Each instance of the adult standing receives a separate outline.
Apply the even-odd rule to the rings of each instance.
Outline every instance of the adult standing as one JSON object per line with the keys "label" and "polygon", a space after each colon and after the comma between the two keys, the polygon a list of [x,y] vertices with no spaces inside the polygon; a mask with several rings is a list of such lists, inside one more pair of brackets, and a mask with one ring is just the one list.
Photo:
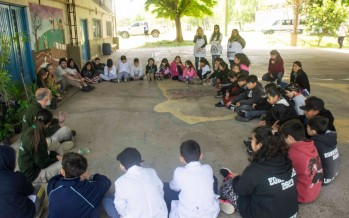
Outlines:
{"label": "adult standing", "polygon": [[214,63],[216,58],[220,58],[220,56],[222,53],[223,48],[222,48],[221,44],[222,38],[222,34],[220,33],[220,29],[219,25],[214,25],[214,31],[211,36],[210,40],[211,48],[212,62],[212,66],[214,66]]}
{"label": "adult standing", "polygon": [[228,39],[227,48],[227,57],[229,61],[230,65],[231,68],[234,63],[234,57],[236,53],[242,53],[242,49],[245,47],[246,43],[244,39],[240,36],[238,31],[237,29],[233,29],[230,38]]}
{"label": "adult standing", "polygon": [[146,38],[149,38],[149,33],[148,35],[149,31],[148,24],[146,23],[144,23],[144,34]]}
{"label": "adult standing", "polygon": [[344,37],[345,37],[348,31],[348,28],[346,27],[344,22],[342,22],[338,30],[338,40],[339,48],[341,49],[343,46]]}
{"label": "adult standing", "polygon": [[195,65],[195,69],[198,70],[198,63],[200,58],[205,57],[206,53],[207,38],[205,34],[204,36],[204,32],[202,28],[200,27],[197,28],[196,34],[193,41],[195,43],[194,48]]}

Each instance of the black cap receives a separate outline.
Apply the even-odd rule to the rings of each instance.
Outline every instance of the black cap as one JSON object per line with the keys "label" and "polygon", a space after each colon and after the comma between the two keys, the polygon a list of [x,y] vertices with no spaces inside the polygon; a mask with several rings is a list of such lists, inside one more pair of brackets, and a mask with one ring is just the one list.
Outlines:
{"label": "black cap", "polygon": [[126,169],[126,170],[135,165],[141,166],[140,165],[142,161],[141,159],[141,155],[140,153],[137,149],[128,147],[129,148],[124,149],[120,154],[118,154],[116,159],[121,162],[121,163]]}
{"label": "black cap", "polygon": [[318,98],[314,96],[313,97],[309,97],[309,98],[305,100],[305,104],[304,106],[300,106],[300,109],[308,111],[306,110],[319,110],[319,111],[323,109],[324,109],[324,104],[323,100]]}

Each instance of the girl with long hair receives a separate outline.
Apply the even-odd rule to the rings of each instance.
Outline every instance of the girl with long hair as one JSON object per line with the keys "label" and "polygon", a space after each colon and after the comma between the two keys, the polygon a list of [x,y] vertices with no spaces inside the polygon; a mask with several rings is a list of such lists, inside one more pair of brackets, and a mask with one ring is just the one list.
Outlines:
{"label": "girl with long hair", "polygon": [[237,53],[234,57],[234,63],[240,66],[240,73],[245,75],[248,76],[249,74],[249,68],[251,64],[251,63],[248,57],[243,53]]}
{"label": "girl with long hair", "polygon": [[214,66],[215,59],[220,57],[222,55],[222,51],[223,49],[221,45],[222,37],[222,32],[221,34],[219,25],[214,25],[214,30],[211,36],[210,40],[211,48],[212,62],[212,66]]}
{"label": "girl with long hair", "polygon": [[280,54],[277,50],[271,50],[270,52],[270,56],[268,68],[268,72],[262,76],[262,80],[265,81],[272,82],[277,81],[277,84],[280,85],[282,81],[282,78],[284,74],[284,62]]}
{"label": "girl with long hair", "polygon": [[170,71],[172,76],[172,80],[178,80],[179,76],[182,76],[184,68],[184,66],[181,60],[181,57],[180,56],[176,56],[174,60],[171,63],[170,67]]}
{"label": "girl with long hair", "polygon": [[227,48],[227,57],[231,67],[234,63],[234,58],[235,54],[240,53],[242,53],[242,49],[245,47],[246,43],[244,39],[239,35],[239,31],[237,29],[233,29],[230,38],[228,39]]}
{"label": "girl with long hair", "polygon": [[293,64],[292,70],[290,76],[290,83],[294,83],[298,85],[301,89],[301,93],[305,96],[309,96],[310,94],[310,85],[309,80],[307,74],[303,71],[302,64],[300,61],[295,61]]}
{"label": "girl with long hair", "polygon": [[87,83],[91,83],[95,84],[100,82],[99,73],[94,69],[93,64],[89,61],[87,62],[86,62],[81,71],[81,74],[84,79]]}

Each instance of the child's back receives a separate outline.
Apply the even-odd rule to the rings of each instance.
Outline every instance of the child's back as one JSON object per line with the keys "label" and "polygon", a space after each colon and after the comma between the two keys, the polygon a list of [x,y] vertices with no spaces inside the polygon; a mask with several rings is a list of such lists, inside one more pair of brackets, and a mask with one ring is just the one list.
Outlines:
{"label": "child's back", "polygon": [[318,134],[311,137],[312,141],[313,140],[318,152],[321,159],[323,170],[324,175],[323,178],[323,185],[327,185],[332,182],[337,175],[339,171],[339,153],[337,147],[336,148],[337,142],[337,136],[336,132],[330,131],[325,132],[327,133],[322,134]]}
{"label": "child's back", "polygon": [[173,179],[170,184],[170,188],[176,191],[180,191],[179,198],[179,202],[172,201],[171,209],[170,218],[175,217],[199,217],[201,218],[206,217],[208,218],[217,217],[219,212],[219,206],[218,199],[213,190],[213,185],[214,181],[212,168],[208,164],[203,165],[198,161],[188,163],[185,167],[179,167],[175,170],[174,174]]}
{"label": "child's back", "polygon": [[114,201],[117,210],[122,217],[129,217],[160,218],[167,217],[167,213],[168,215],[166,204],[163,197],[163,184],[157,175],[154,169],[149,168],[145,168],[135,165],[128,169],[125,175],[116,180],[115,185],[115,201]]}

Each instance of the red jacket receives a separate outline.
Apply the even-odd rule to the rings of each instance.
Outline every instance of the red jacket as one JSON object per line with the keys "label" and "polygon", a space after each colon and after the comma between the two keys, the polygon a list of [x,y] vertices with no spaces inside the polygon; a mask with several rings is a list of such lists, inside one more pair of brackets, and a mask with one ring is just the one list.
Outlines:
{"label": "red jacket", "polygon": [[316,148],[312,140],[307,140],[294,143],[289,146],[289,157],[292,162],[297,175],[297,182],[298,202],[303,203],[307,203],[312,202],[316,199],[319,194],[322,184],[323,172],[322,168],[321,161]]}
{"label": "red jacket", "polygon": [[271,63],[272,59],[269,60],[268,73],[271,74],[275,74],[280,72],[284,73],[284,63],[282,58],[280,56],[275,62],[274,64]]}
{"label": "red jacket", "polygon": [[[174,76],[179,76],[179,73],[177,68],[177,64],[175,60],[171,63],[170,67],[171,75]],[[182,69],[182,71],[184,70],[184,66],[185,65],[181,64],[180,65]]]}

